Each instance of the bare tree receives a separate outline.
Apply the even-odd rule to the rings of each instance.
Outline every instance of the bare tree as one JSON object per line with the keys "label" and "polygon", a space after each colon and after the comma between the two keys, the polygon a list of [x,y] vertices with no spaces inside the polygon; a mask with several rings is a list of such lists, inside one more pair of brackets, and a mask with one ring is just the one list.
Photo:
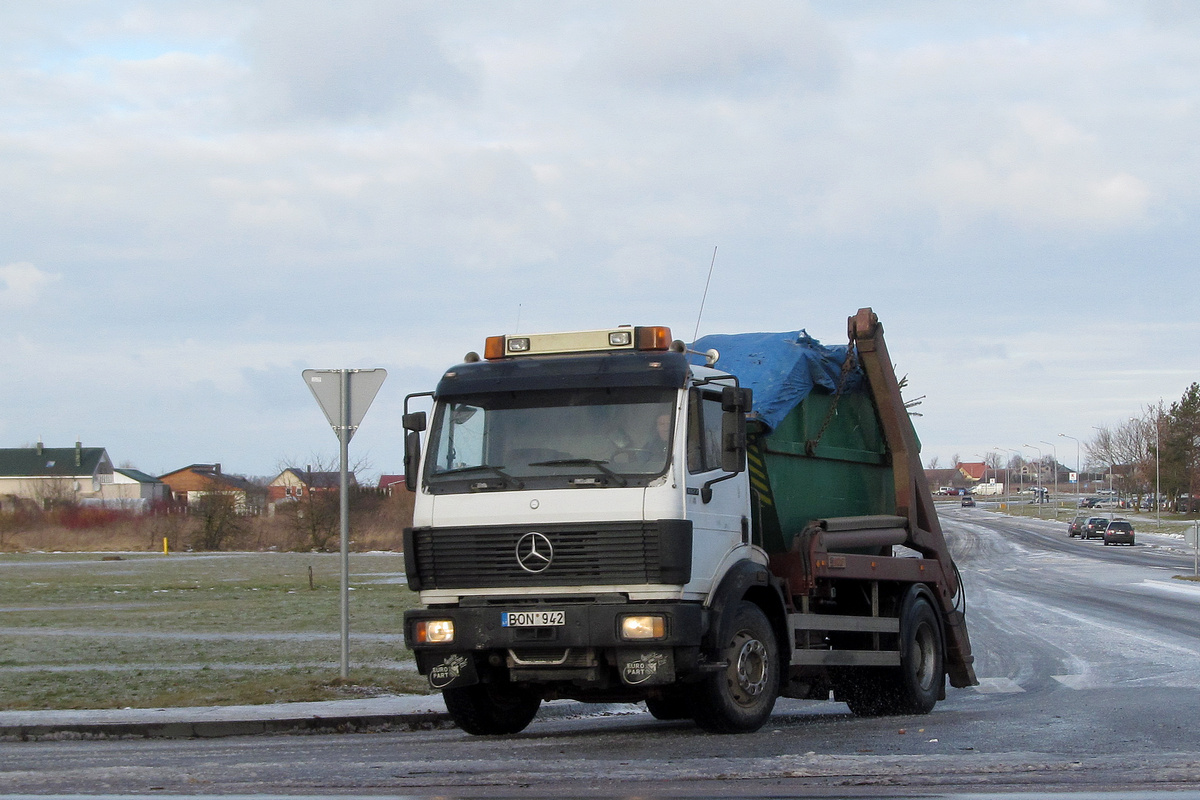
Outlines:
{"label": "bare tree", "polygon": [[73,479],[66,477],[48,477],[46,478],[38,478],[34,484],[32,495],[44,512],[59,508],[76,505],[77,497]]}
{"label": "bare tree", "polygon": [[1145,491],[1144,466],[1148,456],[1146,423],[1141,419],[1131,419],[1119,425],[1111,427],[1101,426],[1096,428],[1097,434],[1085,447],[1090,465],[1104,468],[1109,474],[1114,489],[1129,494],[1139,495]]}
{"label": "bare tree", "polygon": [[246,528],[241,493],[235,491],[223,490],[214,485],[212,490],[200,493],[198,499],[190,508],[193,517],[200,523],[192,541],[197,550],[213,551],[220,550],[236,537],[244,532]]}
{"label": "bare tree", "polygon": [[[281,467],[281,472],[289,470],[305,478],[302,491],[289,502],[282,505],[276,504],[277,512],[288,520],[291,528],[301,539],[303,549],[324,552],[335,548],[333,543],[340,537],[340,481],[333,478],[341,472],[337,460],[315,455],[304,468],[289,465]],[[370,468],[362,460],[348,467],[351,476],[350,497],[350,510],[353,515],[358,509],[363,498],[357,487],[354,476],[358,471]]]}

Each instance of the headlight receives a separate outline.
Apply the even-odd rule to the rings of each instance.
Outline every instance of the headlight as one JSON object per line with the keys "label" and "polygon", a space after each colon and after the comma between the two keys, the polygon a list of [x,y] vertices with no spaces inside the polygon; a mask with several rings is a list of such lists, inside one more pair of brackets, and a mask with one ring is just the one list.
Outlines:
{"label": "headlight", "polygon": [[665,638],[665,617],[661,615],[633,615],[621,617],[621,638],[625,640],[652,640]]}
{"label": "headlight", "polygon": [[428,620],[416,622],[414,633],[418,644],[444,644],[454,642],[454,622],[450,620]]}

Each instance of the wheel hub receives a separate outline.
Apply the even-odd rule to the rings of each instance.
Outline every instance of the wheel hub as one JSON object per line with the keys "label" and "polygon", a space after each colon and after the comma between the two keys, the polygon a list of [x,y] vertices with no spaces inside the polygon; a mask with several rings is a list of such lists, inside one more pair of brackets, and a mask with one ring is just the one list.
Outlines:
{"label": "wheel hub", "polygon": [[767,653],[767,649],[763,643],[757,639],[747,638],[741,644],[735,664],[737,688],[744,694],[751,698],[756,697],[762,694],[767,684],[769,667]]}

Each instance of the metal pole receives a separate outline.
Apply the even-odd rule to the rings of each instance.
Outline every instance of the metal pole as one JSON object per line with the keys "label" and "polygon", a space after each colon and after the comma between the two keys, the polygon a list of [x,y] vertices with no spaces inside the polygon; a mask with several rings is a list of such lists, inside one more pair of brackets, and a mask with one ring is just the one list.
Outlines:
{"label": "metal pole", "polygon": [[1082,481],[1080,469],[1080,445],[1079,440],[1075,437],[1069,436],[1063,433],[1059,433],[1058,436],[1071,439],[1075,441],[1077,450],[1076,467],[1076,482],[1077,508],[1080,497],[1080,488]]}
{"label": "metal pole", "polygon": [[[1011,478],[1009,465],[1012,461],[1007,461],[1005,467],[1006,479],[1005,483],[1006,513],[1012,513],[1011,504],[1012,506],[1010,487]],[[1019,451],[1007,448],[996,446],[996,450],[1001,450],[1020,455]],[[1018,491],[1018,499],[1020,493]]]}
{"label": "metal pole", "polygon": [[348,679],[349,663],[349,492],[348,469],[348,446],[350,435],[350,370],[339,370],[341,411],[339,432],[340,454],[340,545],[341,567],[340,628],[340,676],[343,680]]}
{"label": "metal pole", "polygon": [[[1052,468],[1054,473],[1054,494],[1057,499],[1058,491],[1058,467],[1056,445],[1053,443],[1040,440],[1043,443],[1047,444],[1052,447],[1053,464]],[[1055,502],[1055,518],[1057,521],[1058,515],[1058,500],[1056,499]]]}
{"label": "metal pole", "polygon": [[988,471],[989,467],[987,463],[987,457],[981,454],[973,454],[977,457],[981,458],[981,459],[985,465],[985,473],[983,477],[984,484],[986,485]]}
{"label": "metal pole", "polygon": [[[1036,474],[1038,485],[1034,488],[1038,490],[1046,488],[1040,486],[1042,480],[1041,471],[1042,451],[1038,447],[1025,444],[1023,447],[1034,450],[1038,452],[1038,458]],[[1039,519],[1042,515],[1042,501],[1043,495],[1041,491],[1037,491],[1038,513]]]}
{"label": "metal pole", "polygon": [[1160,433],[1160,428],[1161,414],[1157,414],[1155,422],[1156,434],[1156,471],[1155,494],[1156,524],[1156,530],[1161,530],[1161,499],[1160,476],[1160,454],[1161,450]]}

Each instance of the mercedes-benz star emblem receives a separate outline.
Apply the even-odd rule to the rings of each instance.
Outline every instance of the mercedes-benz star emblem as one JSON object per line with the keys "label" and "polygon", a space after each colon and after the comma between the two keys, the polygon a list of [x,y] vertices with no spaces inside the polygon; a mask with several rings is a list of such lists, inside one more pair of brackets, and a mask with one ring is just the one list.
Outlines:
{"label": "mercedes-benz star emblem", "polygon": [[553,559],[553,547],[547,536],[537,532],[530,532],[525,534],[518,540],[515,551],[516,559],[519,565],[526,571],[532,573],[541,573],[549,567]]}

